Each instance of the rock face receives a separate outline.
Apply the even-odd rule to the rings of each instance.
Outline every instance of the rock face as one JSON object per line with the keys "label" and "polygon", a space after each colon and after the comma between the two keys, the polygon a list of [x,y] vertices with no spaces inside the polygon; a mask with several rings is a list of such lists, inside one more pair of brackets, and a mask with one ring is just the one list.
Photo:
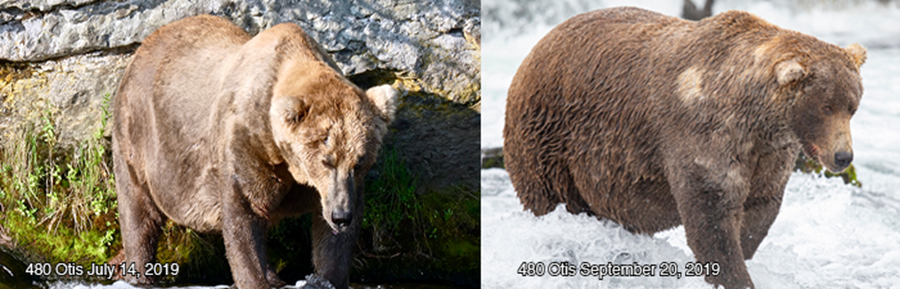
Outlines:
{"label": "rock face", "polygon": [[61,145],[68,146],[89,139],[100,125],[102,104],[105,94],[115,94],[119,80],[129,61],[132,48],[102,51],[69,57],[53,61],[30,63],[7,64],[0,69],[0,96],[3,102],[0,112],[0,129],[3,133],[0,137],[0,145],[6,145],[7,140],[13,139],[18,128],[44,117],[52,116]]}
{"label": "rock face", "polygon": [[161,26],[185,17],[202,14],[223,16],[254,34],[280,23],[293,22],[302,27],[330,52],[345,74],[363,88],[384,83],[392,84],[404,93],[389,145],[396,146],[414,167],[422,183],[436,189],[459,184],[474,189],[478,187],[478,145],[480,90],[480,0],[438,0],[416,1],[384,0],[323,0],[301,1],[251,0],[145,0],[0,0],[0,97],[3,103],[0,113],[1,145],[22,125],[37,120],[46,111],[53,110],[62,144],[76,142],[91,134],[99,123],[99,111],[104,94],[113,94],[131,54],[144,38]]}

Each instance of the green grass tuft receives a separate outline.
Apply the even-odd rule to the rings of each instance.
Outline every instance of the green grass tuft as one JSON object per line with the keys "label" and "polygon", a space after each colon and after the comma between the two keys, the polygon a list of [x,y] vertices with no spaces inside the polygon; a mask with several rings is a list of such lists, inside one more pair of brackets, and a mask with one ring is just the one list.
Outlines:
{"label": "green grass tuft", "polygon": [[114,178],[111,171],[111,156],[107,149],[108,141],[103,136],[109,116],[108,108],[110,95],[104,96],[101,123],[93,137],[70,148],[59,148],[55,124],[54,109],[48,104],[42,113],[40,123],[28,125],[8,145],[0,155],[0,204],[4,213],[0,224],[19,245],[32,250],[48,262],[75,262],[79,263],[106,262],[115,248],[121,247],[118,230],[116,197],[114,189]]}
{"label": "green grass tuft", "polygon": [[462,276],[477,279],[480,261],[480,199],[477,194],[460,187],[417,194],[418,182],[396,147],[386,147],[382,156],[377,178],[366,183],[366,208],[360,240],[362,252],[358,258],[363,270],[368,270],[369,279],[378,279],[377,274],[387,277],[401,279],[417,279],[417,275],[436,273],[443,279],[453,279]]}

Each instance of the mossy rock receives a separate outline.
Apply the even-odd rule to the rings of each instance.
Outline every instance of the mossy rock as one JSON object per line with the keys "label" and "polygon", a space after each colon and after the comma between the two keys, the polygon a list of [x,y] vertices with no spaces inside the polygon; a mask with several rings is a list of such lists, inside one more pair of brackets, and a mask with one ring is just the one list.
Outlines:
{"label": "mossy rock", "polygon": [[400,154],[418,180],[420,185],[417,192],[421,194],[427,191],[443,191],[455,186],[462,186],[472,191],[480,189],[480,176],[478,162],[480,134],[480,113],[476,110],[478,103],[463,103],[455,102],[442,95],[434,94],[423,88],[425,84],[423,80],[399,71],[383,70],[374,70],[361,74],[352,76],[348,78],[363,89],[377,85],[388,84],[396,88],[402,93],[394,121],[389,127],[390,131],[385,138],[385,146],[393,146],[400,149]]}

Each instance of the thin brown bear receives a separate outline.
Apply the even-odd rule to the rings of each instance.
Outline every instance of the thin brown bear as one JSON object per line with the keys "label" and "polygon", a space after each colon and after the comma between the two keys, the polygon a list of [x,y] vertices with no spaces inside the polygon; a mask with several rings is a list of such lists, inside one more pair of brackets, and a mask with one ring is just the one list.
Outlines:
{"label": "thin brown bear", "polygon": [[[363,91],[345,79],[325,51],[296,24],[279,24],[252,37],[240,28],[224,19],[206,15],[187,18],[162,27],[145,39],[125,72],[115,100],[112,148],[125,260],[140,269],[154,260],[161,225],[168,219],[201,232],[223,233],[227,257],[238,288],[269,288],[283,285],[267,261],[265,231],[284,217],[313,212],[313,261],[317,275],[339,288],[348,288],[353,246],[362,221],[363,207],[362,185],[364,177],[375,160],[396,108],[397,91],[386,85]],[[154,283],[153,277],[128,275],[133,283]]]}

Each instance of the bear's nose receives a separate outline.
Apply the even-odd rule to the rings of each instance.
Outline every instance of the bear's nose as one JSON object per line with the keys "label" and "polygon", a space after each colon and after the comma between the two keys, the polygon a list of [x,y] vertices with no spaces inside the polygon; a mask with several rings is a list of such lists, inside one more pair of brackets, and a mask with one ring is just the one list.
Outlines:
{"label": "bear's nose", "polygon": [[846,168],[851,162],[853,158],[853,154],[850,152],[843,151],[841,152],[837,152],[834,157],[835,163],[836,166],[842,169]]}
{"label": "bear's nose", "polygon": [[338,209],[332,212],[332,222],[336,225],[343,227],[349,226],[352,220],[352,213],[348,211]]}

